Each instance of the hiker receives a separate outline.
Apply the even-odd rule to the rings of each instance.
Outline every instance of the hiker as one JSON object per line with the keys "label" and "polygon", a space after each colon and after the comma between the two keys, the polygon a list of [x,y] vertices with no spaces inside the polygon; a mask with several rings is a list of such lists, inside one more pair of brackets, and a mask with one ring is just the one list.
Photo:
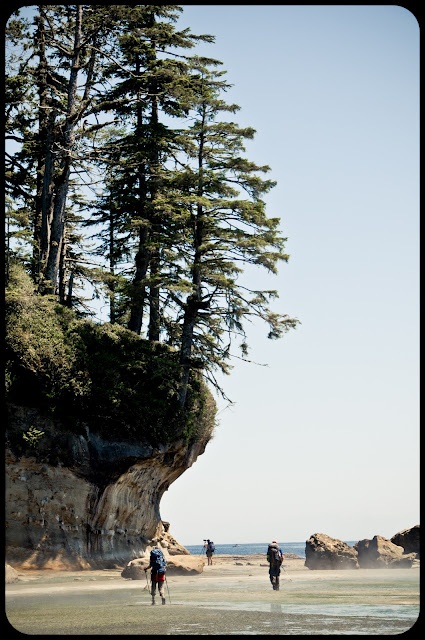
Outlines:
{"label": "hiker", "polygon": [[165,605],[166,603],[164,592],[166,565],[167,564],[164,556],[162,550],[157,547],[151,550],[150,555],[150,564],[144,569],[145,574],[150,567],[151,569],[151,587],[152,605],[155,605],[155,601],[156,587],[158,587],[159,594],[162,600],[162,604]]}
{"label": "hiker", "polygon": [[204,547],[205,549],[206,547],[206,554],[208,562],[208,565],[212,565],[212,557],[215,551],[215,547],[214,542],[208,539],[203,541],[205,542]]}
{"label": "hiker", "polygon": [[274,540],[269,544],[267,552],[267,560],[269,563],[269,573],[270,581],[274,590],[279,590],[279,579],[281,568],[283,561],[284,557],[283,553],[276,540]]}

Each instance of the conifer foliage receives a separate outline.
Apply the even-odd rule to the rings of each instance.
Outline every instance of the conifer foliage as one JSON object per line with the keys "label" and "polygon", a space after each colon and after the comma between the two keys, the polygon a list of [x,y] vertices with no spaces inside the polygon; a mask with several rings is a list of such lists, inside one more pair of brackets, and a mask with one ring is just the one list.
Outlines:
{"label": "conifer foliage", "polygon": [[256,134],[252,127],[240,127],[233,119],[240,107],[225,102],[224,96],[229,87],[220,61],[196,55],[197,43],[214,43],[213,35],[194,35],[189,28],[178,28],[184,8],[174,5],[34,5],[31,11],[15,12],[7,22],[6,99],[6,266],[20,261],[31,275],[38,295],[55,295],[59,303],[74,309],[77,318],[93,314],[97,298],[109,303],[109,323],[120,325],[144,340],[166,344],[177,354],[180,368],[179,405],[183,410],[194,374],[200,372],[223,395],[214,372],[230,373],[233,343],[238,343],[244,358],[248,352],[245,324],[258,317],[268,328],[268,338],[278,338],[299,323],[297,319],[271,311],[270,302],[279,295],[275,290],[250,288],[243,271],[248,264],[276,275],[279,262],[288,260],[278,218],[267,216],[264,197],[276,184],[266,176],[270,169],[246,158],[244,143]]}

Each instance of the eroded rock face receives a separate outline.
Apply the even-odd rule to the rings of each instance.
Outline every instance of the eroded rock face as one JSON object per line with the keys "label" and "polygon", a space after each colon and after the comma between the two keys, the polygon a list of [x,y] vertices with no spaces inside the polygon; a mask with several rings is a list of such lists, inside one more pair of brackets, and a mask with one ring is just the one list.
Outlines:
{"label": "eroded rock face", "polygon": [[417,558],[421,557],[420,556],[420,525],[415,525],[415,526],[401,531],[396,534],[389,540],[394,544],[403,548],[405,554],[415,553]]}
{"label": "eroded rock face", "polygon": [[371,540],[365,539],[357,542],[354,546],[358,553],[358,561],[360,568],[411,568],[416,557],[416,553],[404,554],[404,548],[381,536],[377,535]]}
{"label": "eroded rock face", "polygon": [[[61,433],[59,462],[55,465],[37,460],[37,456],[18,456],[8,448],[6,455],[6,498],[5,523],[6,561],[16,568],[82,569],[123,567],[132,559],[141,557],[150,545],[161,542],[168,554],[190,554],[169,534],[169,523],[162,523],[159,506],[162,495],[168,488],[204,451],[207,442],[200,442],[189,447],[182,441],[166,447],[153,448],[146,445],[122,442],[105,442],[86,429],[86,435],[64,434],[64,428],[57,429],[45,419],[32,412],[29,424],[35,426],[47,434],[43,439],[44,448],[51,447],[51,455],[55,454],[55,433]],[[11,420],[24,420],[25,410],[17,410],[11,413]]]}
{"label": "eroded rock face", "polygon": [[358,569],[359,567],[357,560],[357,553],[356,549],[337,539],[332,538],[322,533],[314,533],[306,542],[306,555],[305,566],[310,569],[317,570],[348,569]]}

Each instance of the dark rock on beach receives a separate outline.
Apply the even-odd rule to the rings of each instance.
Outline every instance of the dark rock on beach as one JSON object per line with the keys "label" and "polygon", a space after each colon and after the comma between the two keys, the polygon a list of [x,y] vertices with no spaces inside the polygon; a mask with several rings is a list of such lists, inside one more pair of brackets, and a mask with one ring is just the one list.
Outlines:
{"label": "dark rock on beach", "polygon": [[401,531],[397,533],[391,538],[391,542],[396,545],[403,547],[405,554],[416,553],[417,560],[420,556],[420,525],[415,525],[415,526]]}
{"label": "dark rock on beach", "polygon": [[357,560],[357,552],[354,548],[339,540],[322,533],[314,533],[306,542],[306,555],[305,566],[310,569],[319,569],[323,570],[330,569],[358,569],[359,567]]}
{"label": "dark rock on beach", "polygon": [[[393,536],[390,540],[378,535],[374,536],[371,540],[365,539],[358,542],[352,547],[340,540],[332,538],[322,533],[314,533],[306,543],[306,555],[305,566],[310,569],[320,569],[324,570],[337,569],[373,568],[377,569],[388,568],[410,568],[419,563],[419,524],[410,529],[406,529]],[[395,544],[395,540],[400,541],[400,544]]]}
{"label": "dark rock on beach", "polygon": [[416,553],[404,554],[404,548],[394,544],[389,540],[381,536],[376,535],[372,540],[365,539],[357,542],[354,546],[358,553],[358,563],[360,568],[411,568],[416,557]]}

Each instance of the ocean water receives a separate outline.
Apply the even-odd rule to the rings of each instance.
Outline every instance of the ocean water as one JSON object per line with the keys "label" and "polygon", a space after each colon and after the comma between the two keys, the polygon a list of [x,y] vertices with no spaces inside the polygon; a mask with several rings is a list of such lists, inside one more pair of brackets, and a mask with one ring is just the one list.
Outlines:
{"label": "ocean water", "polygon": [[[269,542],[257,543],[221,544],[219,544],[214,541],[215,544],[216,554],[235,555],[241,555],[266,554]],[[283,553],[294,554],[302,558],[305,558],[305,542],[279,542],[279,545]],[[202,544],[198,545],[183,545],[192,555],[202,555],[206,552]],[[357,541],[349,541],[345,543],[352,547]]]}

